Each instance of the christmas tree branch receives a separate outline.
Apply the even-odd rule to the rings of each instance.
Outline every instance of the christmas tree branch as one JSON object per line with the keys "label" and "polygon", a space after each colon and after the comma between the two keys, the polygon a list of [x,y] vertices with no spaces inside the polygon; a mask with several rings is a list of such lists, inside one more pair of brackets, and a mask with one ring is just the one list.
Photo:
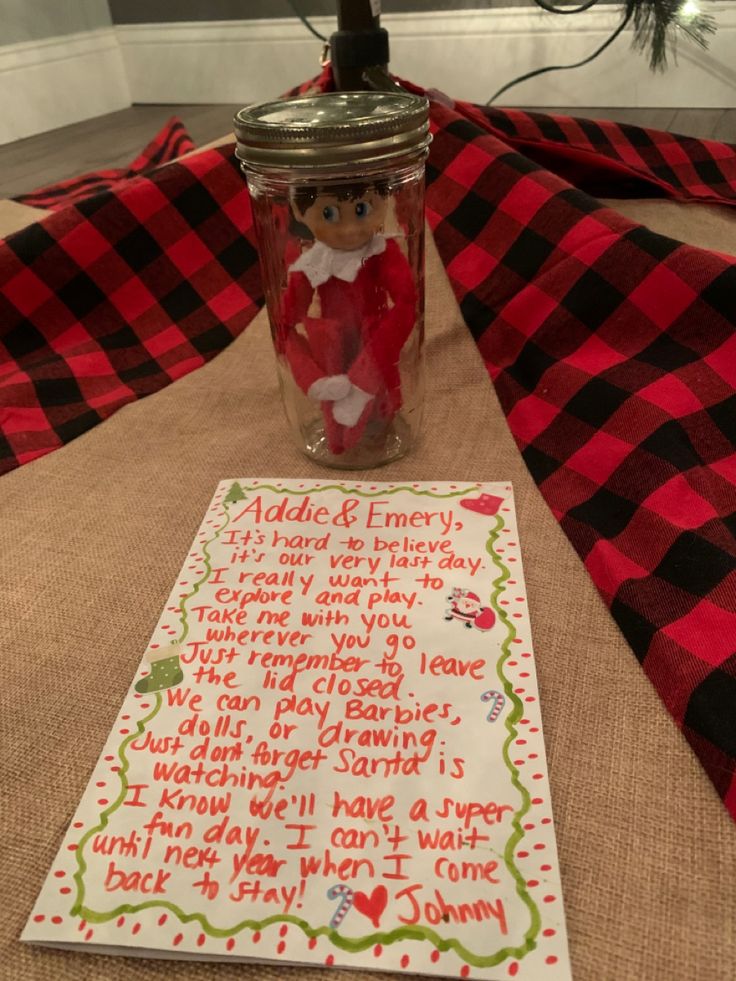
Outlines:
{"label": "christmas tree branch", "polygon": [[649,50],[650,58],[650,67],[654,70],[663,70],[667,65],[668,47],[675,48],[678,31],[682,33],[705,49],[708,45],[708,37],[716,31],[714,18],[701,12],[694,2],[690,11],[687,0],[628,0],[628,4],[633,5],[634,47],[643,51]]}
{"label": "christmas tree branch", "polygon": [[[701,12],[695,0],[624,0],[623,4],[627,21],[633,18],[634,37],[632,46],[641,51],[649,51],[650,67],[654,70],[663,70],[667,65],[668,48],[675,49],[679,31],[705,49],[708,45],[708,36],[716,31],[715,18]],[[533,0],[539,7],[548,12],[563,15],[581,13],[592,8],[599,0],[588,0],[577,6],[559,6],[555,0]]]}

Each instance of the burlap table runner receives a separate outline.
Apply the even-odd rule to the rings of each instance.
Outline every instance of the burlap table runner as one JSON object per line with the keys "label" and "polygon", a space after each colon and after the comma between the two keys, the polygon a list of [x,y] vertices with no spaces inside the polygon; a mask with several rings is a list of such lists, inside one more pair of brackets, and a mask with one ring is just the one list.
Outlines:
{"label": "burlap table runner", "polygon": [[0,203],[0,237],[6,237],[14,232],[19,230],[36,221],[43,219],[48,212],[9,200],[3,199]]}
{"label": "burlap table runner", "polygon": [[[166,962],[31,948],[17,940],[218,479],[241,476],[309,477],[323,474],[291,448],[282,419],[266,319],[262,313],[240,338],[208,365],[119,413],[68,445],[0,479],[2,562],[0,569],[3,677],[0,699],[0,751],[2,755],[2,979],[271,979],[376,978],[376,973],[255,965]],[[529,596],[574,975],[577,981],[728,981],[736,961],[736,831],[712,786],[649,684],[523,464],[470,334],[464,325],[432,242],[428,250],[428,396],[423,445],[412,457],[365,476],[389,480],[513,480],[515,490]],[[659,203],[658,229],[687,239],[694,210]],[[708,209],[709,246],[733,252],[736,239],[731,222]]]}

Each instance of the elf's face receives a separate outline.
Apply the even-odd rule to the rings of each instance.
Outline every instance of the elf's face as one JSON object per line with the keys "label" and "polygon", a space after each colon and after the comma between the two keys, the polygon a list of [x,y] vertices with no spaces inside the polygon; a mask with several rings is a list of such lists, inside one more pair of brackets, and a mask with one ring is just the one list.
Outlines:
{"label": "elf's face", "polygon": [[369,188],[362,196],[340,201],[336,196],[325,194],[319,195],[300,219],[310,230],[317,240],[336,250],[349,251],[360,249],[369,243],[373,236],[383,228],[387,207],[387,199]]}

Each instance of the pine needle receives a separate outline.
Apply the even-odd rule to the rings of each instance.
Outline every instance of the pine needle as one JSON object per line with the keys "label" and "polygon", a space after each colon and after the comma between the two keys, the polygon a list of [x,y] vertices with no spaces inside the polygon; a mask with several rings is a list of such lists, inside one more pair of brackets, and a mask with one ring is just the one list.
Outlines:
{"label": "pine needle", "polygon": [[686,17],[682,15],[684,0],[626,0],[626,8],[633,8],[634,41],[632,46],[643,51],[649,50],[651,70],[664,70],[667,66],[668,49],[675,50],[678,33],[682,33],[703,48],[708,48],[709,35],[715,33],[716,25],[713,16],[701,13]]}

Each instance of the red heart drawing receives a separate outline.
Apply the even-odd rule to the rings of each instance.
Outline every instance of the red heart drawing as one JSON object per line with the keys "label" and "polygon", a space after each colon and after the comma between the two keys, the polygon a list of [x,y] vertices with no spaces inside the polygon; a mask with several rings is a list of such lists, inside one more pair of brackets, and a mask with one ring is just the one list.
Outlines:
{"label": "red heart drawing", "polygon": [[380,917],[386,907],[388,899],[387,888],[382,885],[378,885],[373,890],[370,897],[361,891],[355,891],[353,903],[355,909],[370,919],[374,927],[378,930],[380,923]]}
{"label": "red heart drawing", "polygon": [[503,502],[503,498],[483,493],[477,499],[461,499],[460,504],[466,509],[488,516],[492,516],[496,514],[500,506]]}

